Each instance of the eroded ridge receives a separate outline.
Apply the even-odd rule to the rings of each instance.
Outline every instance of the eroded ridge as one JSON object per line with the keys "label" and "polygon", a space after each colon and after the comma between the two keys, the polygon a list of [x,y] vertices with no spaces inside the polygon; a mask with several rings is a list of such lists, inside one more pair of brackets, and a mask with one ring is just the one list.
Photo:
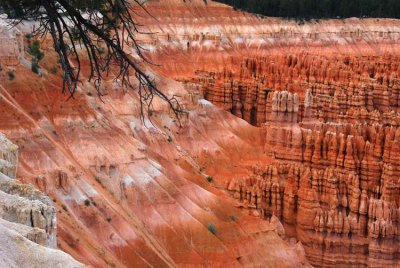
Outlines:
{"label": "eroded ridge", "polygon": [[56,224],[56,211],[51,200],[46,196],[29,185],[24,185],[15,179],[18,160],[18,147],[12,143],[2,134],[0,134],[0,232],[2,266],[7,267],[31,267],[35,266],[46,267],[85,267],[65,253],[57,249]]}
{"label": "eroded ridge", "polygon": [[[267,121],[262,127],[265,139],[264,151],[276,159],[276,163],[266,166],[254,166],[252,176],[232,180],[226,187],[244,207],[259,211],[260,215],[267,218],[274,215],[281,219],[285,225],[303,244],[310,262],[314,264],[330,266],[341,265],[397,266],[399,262],[398,256],[399,228],[400,223],[399,192],[400,188],[399,141],[400,130],[394,120],[394,125],[374,123],[351,123],[351,120],[340,122],[326,122],[316,119],[318,114],[313,108],[313,97],[310,89],[305,96],[304,120],[297,124],[297,111],[298,104],[296,95],[285,91],[275,91],[267,101],[266,115]],[[347,256],[342,259],[337,256]]]}

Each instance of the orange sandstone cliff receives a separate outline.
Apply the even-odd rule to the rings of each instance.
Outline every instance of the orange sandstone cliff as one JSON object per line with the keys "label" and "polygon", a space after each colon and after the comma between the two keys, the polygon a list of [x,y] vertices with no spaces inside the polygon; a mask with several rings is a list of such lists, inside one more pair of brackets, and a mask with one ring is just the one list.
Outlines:
{"label": "orange sandstone cliff", "polygon": [[[139,18],[145,29],[155,34],[140,36],[146,55],[159,65],[150,66],[160,88],[169,95],[178,95],[187,112],[178,122],[163,103],[156,103],[151,117],[142,122],[139,117],[138,98],[134,92],[126,92],[114,81],[104,87],[108,94],[99,101],[91,84],[83,83],[75,99],[67,101],[60,91],[60,76],[49,71],[57,61],[51,47],[43,45],[46,54],[41,77],[29,70],[29,56],[23,52],[23,29],[12,33],[2,28],[0,54],[0,130],[19,147],[19,162],[16,176],[22,183],[31,183],[51,198],[57,209],[57,227],[59,247],[83,263],[94,267],[201,266],[241,267],[349,266],[394,267],[399,265],[400,200],[398,155],[399,57],[400,22],[396,20],[357,19],[310,22],[300,25],[293,21],[259,17],[236,11],[227,6],[208,1],[153,0],[145,4],[152,16],[143,15]],[[15,74],[13,81],[6,76],[9,71]]]}
{"label": "orange sandstone cliff", "polygon": [[[237,206],[250,211],[252,215],[265,219],[276,217],[284,224],[287,235],[299,239],[305,248],[306,255],[311,264],[324,267],[347,266],[393,267],[399,265],[400,207],[399,152],[399,129],[400,21],[388,19],[357,19],[299,22],[261,17],[235,11],[231,8],[213,3],[202,5],[199,1],[182,8],[159,8],[160,2],[150,7],[159,12],[158,21],[165,21],[167,25],[147,23],[150,29],[158,31],[157,37],[147,41],[152,60],[164,63],[157,69],[162,74],[180,81],[220,108],[258,127],[262,137],[263,153],[257,163],[248,168],[249,174],[224,175],[216,169],[212,173],[220,177],[218,184],[226,189],[238,202]],[[262,156],[272,157],[267,163]]]}
{"label": "orange sandstone cliff", "polygon": [[[0,49],[0,60],[2,65],[0,91],[0,130],[19,147],[19,159],[16,177],[23,183],[35,185],[38,189],[49,196],[57,210],[58,247],[83,263],[95,267],[229,267],[258,266],[277,267],[310,266],[304,255],[304,248],[298,240],[286,237],[281,223],[277,219],[267,220],[254,217],[236,207],[233,199],[216,186],[220,176],[210,177],[208,167],[218,168],[222,174],[248,174],[245,166],[254,164],[263,153],[262,140],[258,129],[202,99],[200,94],[167,77],[155,74],[158,86],[168,95],[177,94],[187,111],[179,122],[164,103],[154,103],[154,110],[151,117],[141,121],[138,96],[134,92],[126,91],[115,82],[110,81],[104,89],[108,94],[101,100],[95,95],[94,88],[88,83],[82,84],[76,97],[68,101],[60,90],[62,82],[58,74],[50,71],[56,64],[56,57],[50,45],[42,42],[45,58],[42,62],[40,76],[30,70],[30,57],[24,51],[24,28],[9,31],[3,26],[1,34],[7,42]],[[243,158],[241,154],[248,152],[249,157]],[[270,157],[264,156],[265,161],[269,161]],[[254,148],[259,148],[253,156]]]}

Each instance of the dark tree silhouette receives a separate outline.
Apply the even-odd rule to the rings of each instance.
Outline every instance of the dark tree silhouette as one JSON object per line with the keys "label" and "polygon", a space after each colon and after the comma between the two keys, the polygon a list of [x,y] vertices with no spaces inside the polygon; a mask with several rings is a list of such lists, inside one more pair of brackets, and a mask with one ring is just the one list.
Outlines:
{"label": "dark tree silhouette", "polygon": [[269,16],[280,17],[285,17],[301,19],[333,18],[360,17],[381,17],[400,18],[400,0],[215,0],[246,11],[257,13]]}
{"label": "dark tree silhouette", "polygon": [[[150,111],[154,97],[157,96],[166,101],[177,116],[182,112],[181,107],[176,96],[168,97],[157,87],[154,79],[147,75],[141,64],[149,61],[143,53],[143,49],[137,41],[137,34],[144,34],[139,30],[140,26],[134,18],[140,9],[147,12],[141,0],[12,0],[0,0],[0,13],[5,13],[14,25],[25,21],[39,21],[39,27],[34,31],[34,35],[42,35],[51,34],[55,50],[58,54],[63,72],[63,92],[67,92],[73,97],[81,77],[82,61],[80,50],[84,50],[84,56],[88,59],[90,67],[89,81],[93,81],[98,94],[102,97],[101,84],[104,78],[111,72],[115,72],[115,79],[119,79],[126,88],[136,88],[140,97],[141,115],[143,120],[145,113]],[[135,50],[137,57],[126,52],[128,47]],[[131,82],[130,77],[136,77],[138,83]]]}

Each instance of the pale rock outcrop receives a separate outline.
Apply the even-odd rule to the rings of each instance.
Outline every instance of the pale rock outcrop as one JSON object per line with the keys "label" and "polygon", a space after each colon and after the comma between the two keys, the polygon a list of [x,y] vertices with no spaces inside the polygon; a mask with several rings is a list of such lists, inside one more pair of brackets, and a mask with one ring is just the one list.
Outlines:
{"label": "pale rock outcrop", "polygon": [[2,267],[65,267],[75,268],[84,266],[65,253],[57,249],[56,216],[56,210],[51,200],[46,196],[29,185],[24,185],[15,179],[17,163],[18,163],[18,147],[12,143],[2,134],[0,134],[0,258],[2,263]]}

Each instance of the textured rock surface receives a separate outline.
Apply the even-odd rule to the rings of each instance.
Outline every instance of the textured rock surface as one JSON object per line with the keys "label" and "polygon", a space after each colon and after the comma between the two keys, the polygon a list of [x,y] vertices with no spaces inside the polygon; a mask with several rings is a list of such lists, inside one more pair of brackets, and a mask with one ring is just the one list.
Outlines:
{"label": "textured rock surface", "polygon": [[217,106],[261,128],[264,152],[274,160],[260,162],[249,168],[251,175],[224,176],[226,180],[221,182],[238,202],[237,206],[245,208],[253,215],[269,219],[273,214],[284,223],[286,234],[302,241],[309,261],[315,266],[362,265],[374,267],[399,266],[399,221],[400,189],[398,156],[400,152],[398,145],[399,125],[399,34],[400,24],[398,20],[355,19],[312,22],[301,24],[269,18],[260,18],[233,11],[218,5],[203,6],[197,3],[191,13],[179,8],[175,10],[181,19],[176,20],[169,9],[163,10],[159,18],[168,20],[168,27],[162,27],[156,41],[149,40],[150,54],[155,62],[163,62],[159,72],[183,82]]}
{"label": "textured rock surface", "polygon": [[[284,162],[291,161],[297,162],[277,169],[283,171],[278,181],[285,181],[281,195],[284,201],[277,213],[285,223],[295,228],[296,235],[303,243],[310,261],[331,266],[339,264],[360,264],[372,266],[398,266],[400,214],[399,216],[400,183],[398,175],[399,163],[397,159],[400,152],[398,145],[398,128],[395,123],[383,125],[380,120],[372,124],[359,123],[358,120],[348,120],[311,123],[310,117],[304,125],[295,123],[286,128],[280,128],[279,123],[270,122],[263,126],[266,136],[265,151]],[[338,260],[339,255],[347,255],[342,261]],[[275,140],[284,140],[280,144]]]}
{"label": "textured rock surface", "polygon": [[[0,224],[0,244],[2,267],[21,267],[25,268],[34,267],[56,267],[63,268],[61,267],[73,268],[84,267],[83,265],[76,261],[70,256],[62,251],[45,247],[31,241],[32,236],[28,235],[25,239],[25,231],[23,231],[19,228],[11,228],[6,225]],[[31,230],[30,234],[32,234]]]}
{"label": "textured rock surface", "polygon": [[65,253],[57,249],[56,238],[56,211],[49,198],[36,190],[30,185],[24,185],[15,179],[17,165],[18,147],[10,142],[3,134],[0,134],[0,158],[1,162],[0,171],[0,258],[2,267],[69,267],[74,268],[84,266]]}
{"label": "textured rock surface", "polygon": [[[140,21],[156,34],[143,37],[142,42],[150,59],[162,65],[151,67],[161,88],[169,95],[178,94],[188,113],[181,119],[181,128],[163,103],[155,102],[151,121],[140,122],[137,95],[121,90],[117,83],[109,83],[104,103],[93,97],[93,88],[85,83],[74,100],[66,101],[59,91],[62,82],[56,74],[38,77],[21,65],[16,66],[16,80],[3,82],[0,88],[0,128],[21,148],[18,174],[24,183],[32,183],[55,200],[58,211],[58,230],[60,247],[81,261],[97,267],[166,266],[258,266],[282,267],[309,266],[303,251],[314,266],[399,266],[399,248],[398,115],[398,88],[399,22],[394,20],[335,20],[298,25],[294,22],[251,16],[213,2],[162,0],[148,2],[147,7],[157,20],[144,15]],[[53,66],[57,58],[48,50],[42,66]]]}
{"label": "textured rock surface", "polygon": [[[285,100],[287,104],[280,104],[279,107],[286,107],[293,102],[286,99],[287,92],[272,92],[274,97],[267,100],[267,118],[274,118],[262,126],[265,137],[265,152],[278,160],[277,163],[265,167],[255,166],[251,176],[233,180],[227,186],[233,197],[238,199],[245,207],[259,211],[261,216],[268,218],[274,214],[285,224],[288,233],[297,237],[304,245],[308,259],[316,265],[333,266],[339,265],[398,266],[400,218],[399,210],[400,193],[399,166],[398,127],[391,125],[339,122],[331,122],[325,123],[308,116],[305,123],[288,122],[287,116],[293,116],[286,111],[281,115],[283,109],[274,108],[278,100]],[[313,99],[308,91],[304,106],[309,110]]]}
{"label": "textured rock surface", "polygon": [[[251,151],[253,146],[261,142],[257,131],[233,116],[219,110],[208,102],[195,97],[185,105],[191,108],[185,127],[180,128],[162,107],[152,117],[154,125],[147,121],[145,126],[141,123],[134,105],[137,100],[133,94],[113,92],[104,103],[82,93],[77,101],[85,110],[73,120],[59,111],[52,110],[47,116],[52,116],[53,124],[43,118],[34,120],[26,115],[18,124],[18,129],[1,125],[21,148],[18,173],[25,183],[33,183],[55,200],[58,211],[58,231],[60,247],[81,261],[97,267],[165,266],[206,265],[290,267],[295,265],[308,266],[301,243],[285,241],[278,234],[279,224],[252,217],[241,211],[219,190],[207,181],[204,168],[212,166],[231,172],[241,171],[241,166],[229,171],[231,161],[239,161],[232,151]],[[234,147],[230,146],[229,140],[221,139],[217,144],[213,138],[217,133],[239,143]],[[26,103],[19,102],[26,107],[20,110],[4,105],[4,108],[24,114],[29,108]],[[15,85],[7,85],[8,91],[2,91],[2,97],[8,100],[7,92],[19,92],[12,89]],[[20,127],[33,132],[29,137],[20,134]],[[60,100],[73,114],[75,104],[66,104]],[[26,88],[24,94],[37,94],[33,88]],[[215,153],[222,156],[216,160],[216,166],[211,162]],[[209,231],[210,225],[215,225],[215,235]],[[182,85],[173,83],[174,88],[183,90]],[[31,76],[29,69],[23,75]],[[24,83],[17,78],[15,83]],[[13,123],[9,117],[5,122]],[[242,134],[242,128],[249,130]],[[188,154],[189,148],[196,148]],[[21,68],[18,73],[25,72]],[[38,107],[46,107],[45,103]]]}
{"label": "textured rock surface", "polygon": [[[253,217],[235,206],[235,201],[218,188],[219,175],[211,178],[217,171],[228,176],[247,173],[245,166],[258,160],[263,148],[259,131],[233,115],[220,110],[204,99],[194,90],[190,92],[182,84],[158,75],[156,79],[161,89],[169,95],[175,94],[182,96],[181,100],[188,113],[181,118],[182,127],[170,113],[166,104],[155,101],[151,118],[142,123],[139,116],[138,97],[134,92],[122,90],[118,84],[110,82],[107,86],[108,94],[101,100],[95,97],[93,86],[84,83],[73,100],[67,101],[60,91],[62,83],[59,75],[45,72],[39,77],[21,63],[15,69],[14,81],[1,80],[0,91],[0,128],[20,149],[17,176],[24,184],[32,183],[54,201],[57,211],[57,230],[59,247],[83,263],[98,267],[271,267],[309,267],[301,243],[294,239],[290,240],[284,237],[282,226],[275,218],[269,221]],[[44,69],[56,65],[57,58],[51,48],[41,44],[46,56],[40,64]],[[256,146],[259,153],[233,168],[230,164],[241,160],[238,152],[252,152]],[[13,213],[24,219],[22,210],[14,209]],[[11,187],[5,187],[10,193],[15,190]]]}

